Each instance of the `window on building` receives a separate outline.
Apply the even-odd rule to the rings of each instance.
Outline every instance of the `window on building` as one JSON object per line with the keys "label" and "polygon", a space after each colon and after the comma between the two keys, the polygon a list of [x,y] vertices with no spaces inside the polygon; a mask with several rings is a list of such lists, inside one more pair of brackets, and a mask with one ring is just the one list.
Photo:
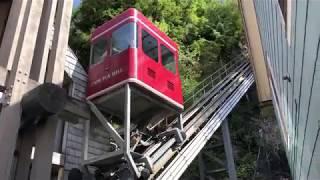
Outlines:
{"label": "window on building", "polygon": [[120,53],[125,50],[129,48],[136,48],[137,46],[136,39],[136,32],[135,34],[136,29],[135,25],[136,25],[133,21],[122,26],[116,30],[112,33],[112,55]]}
{"label": "window on building", "polygon": [[174,73],[176,73],[176,69],[174,55],[168,48],[163,45],[161,45],[161,58],[162,62],[161,60],[163,66],[170,71]]}
{"label": "window on building", "polygon": [[109,48],[110,48],[109,43],[110,45],[110,40],[106,38],[102,38],[98,40],[94,43],[92,47],[91,64],[95,64],[103,60],[106,56],[110,55]]}
{"label": "window on building", "polygon": [[144,30],[142,30],[142,46],[144,53],[152,59],[158,62],[158,43],[156,39],[147,32]]}

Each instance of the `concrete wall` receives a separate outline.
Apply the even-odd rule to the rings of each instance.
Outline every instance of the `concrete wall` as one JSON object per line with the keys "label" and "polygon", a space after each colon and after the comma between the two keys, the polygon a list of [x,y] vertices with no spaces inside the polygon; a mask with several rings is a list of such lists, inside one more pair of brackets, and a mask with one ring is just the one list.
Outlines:
{"label": "concrete wall", "polygon": [[[280,8],[277,0],[253,0],[261,38],[264,55],[264,59],[267,65],[269,81],[273,98],[273,102],[283,137],[289,163],[291,168],[291,172],[294,179],[320,179],[320,143],[319,132],[320,122],[319,118],[320,114],[319,110],[320,104],[320,62],[318,61],[320,48],[320,22],[319,18],[320,6],[320,1],[316,0],[287,0],[287,17],[284,17]],[[247,2],[249,1],[243,0],[240,2]]]}

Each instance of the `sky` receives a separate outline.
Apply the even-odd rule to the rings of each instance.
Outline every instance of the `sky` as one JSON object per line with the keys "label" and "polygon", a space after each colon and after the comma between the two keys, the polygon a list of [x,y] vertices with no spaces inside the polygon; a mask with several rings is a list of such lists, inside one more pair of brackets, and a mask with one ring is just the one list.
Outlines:
{"label": "sky", "polygon": [[73,5],[73,7],[78,7],[81,1],[82,0],[74,0]]}

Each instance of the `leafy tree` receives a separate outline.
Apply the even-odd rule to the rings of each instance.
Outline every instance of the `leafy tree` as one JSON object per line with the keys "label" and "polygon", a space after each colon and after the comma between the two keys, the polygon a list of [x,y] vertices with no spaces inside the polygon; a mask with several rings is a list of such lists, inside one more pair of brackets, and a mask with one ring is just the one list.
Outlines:
{"label": "leafy tree", "polygon": [[197,85],[199,81],[213,72],[229,60],[233,54],[238,52],[241,47],[239,43],[243,38],[243,34],[241,25],[241,21],[237,5],[234,1],[227,0],[222,3],[220,1],[210,0],[152,0],[148,1],[144,0],[83,0],[82,4],[73,14],[71,29],[70,45],[78,56],[82,64],[86,67],[88,66],[90,49],[89,38],[90,40],[90,32],[96,27],[111,19],[118,14],[130,7],[134,7],[139,10],[159,27],[163,31],[179,44],[180,68],[183,84],[184,92],[191,91]]}

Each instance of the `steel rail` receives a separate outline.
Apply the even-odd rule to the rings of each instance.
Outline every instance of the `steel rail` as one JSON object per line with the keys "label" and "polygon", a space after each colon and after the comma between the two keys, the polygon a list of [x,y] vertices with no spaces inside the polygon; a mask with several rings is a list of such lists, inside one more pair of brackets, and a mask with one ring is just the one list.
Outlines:
{"label": "steel rail", "polygon": [[[223,88],[224,90],[228,92],[220,92],[218,93],[219,97],[218,98],[214,97],[208,98],[207,97],[209,104],[207,107],[215,106],[213,110],[212,109],[210,113],[207,112],[209,108],[205,108],[198,113],[202,116],[205,114],[205,118],[201,118],[203,119],[199,124],[198,122],[199,128],[202,123],[206,121],[206,118],[210,117],[210,116],[213,112],[217,112],[216,109],[219,108],[234,91],[238,87],[242,84],[241,82],[237,84],[236,82],[242,77],[248,75],[253,74],[250,70],[249,66],[244,66],[244,69],[242,69],[242,72],[238,73],[238,75],[233,79],[232,83],[227,84],[227,86]],[[166,147],[165,150],[160,148],[161,154],[165,156],[159,159],[160,164],[158,162],[154,165],[156,169],[155,168],[155,173],[160,170],[162,164],[167,162],[162,159],[168,159],[167,154],[171,154],[168,156],[173,156],[174,154],[170,148],[168,149],[166,148],[173,144],[170,140],[162,146],[160,147]],[[209,102],[213,100],[212,99],[221,100],[218,102]],[[196,131],[192,130],[192,133],[188,133],[190,138],[194,132]],[[192,125],[189,125],[188,131],[190,132],[189,128],[192,128]],[[222,89],[220,85],[220,89]],[[247,77],[243,78],[246,79]],[[219,98],[224,97],[221,99]],[[212,95],[212,94],[213,93],[209,94]]]}
{"label": "steel rail", "polygon": [[[201,117],[201,119],[199,118],[198,120],[200,122],[202,122],[198,124],[201,124],[215,111],[217,107],[223,103],[225,99],[223,99],[217,103],[216,103],[211,106],[214,106],[214,109],[213,109],[208,112],[209,110],[207,109],[206,109],[201,113],[199,114],[204,116]],[[197,128],[192,128],[192,126],[190,127],[193,129],[186,129],[186,133],[189,139],[195,132],[196,132]],[[171,145],[172,142],[170,141],[169,140],[168,143],[170,142]],[[197,122],[197,121],[193,121],[192,123]],[[229,94],[227,95],[225,96],[227,96],[231,95]],[[167,145],[163,147],[168,147]],[[163,157],[161,158],[165,158],[167,157]],[[163,151],[163,149],[160,150]],[[153,170],[156,171],[158,170]],[[232,93],[231,91],[230,93]],[[200,119],[200,121],[199,120]]]}
{"label": "steel rail", "polygon": [[223,104],[214,114],[206,124],[188,144],[188,145],[183,148],[175,157],[162,173],[156,179],[178,179],[201,150],[220,125],[222,122],[231,111],[240,99],[245,93],[254,81],[252,72],[249,77],[245,78],[241,84],[233,94],[233,95],[229,97],[227,101],[223,103]]}
{"label": "steel rail", "polygon": [[[249,66],[249,64],[248,62],[244,62],[238,66],[232,71],[231,71],[229,76],[227,76],[220,81],[220,82],[215,85],[206,93],[207,97],[205,99],[201,98],[203,99],[200,98],[194,102],[193,103],[193,104],[184,111],[182,115],[183,115],[183,123],[200,110],[208,101],[212,99],[213,96],[217,96],[215,95],[225,86],[233,80],[234,80],[235,76],[242,72],[240,71],[247,66]],[[169,125],[171,125],[177,122],[177,120],[175,120]]]}
{"label": "steel rail", "polygon": [[[214,111],[218,106],[220,104],[215,101],[221,100],[218,102],[223,102],[227,96],[227,95],[232,92],[226,93],[220,92],[217,96],[210,99],[207,101],[211,104],[206,104],[206,107],[201,110],[201,111],[197,113],[196,117],[192,118],[191,122],[186,125],[185,130],[188,138],[195,132],[198,127],[194,128],[192,129],[194,130],[190,130],[195,123],[200,124],[202,124],[210,114],[214,112]],[[154,162],[164,154],[166,150],[167,150],[176,142],[173,140],[169,140],[161,146],[160,147],[155,153],[157,155],[152,155],[151,158]],[[232,87],[234,82],[235,83],[236,83],[238,79],[244,75],[244,73],[249,70],[249,66],[245,66],[244,70],[245,72],[240,72],[232,81],[232,82],[227,85],[224,89],[228,89],[229,91]],[[204,107],[203,103],[201,106]],[[215,105],[213,108],[211,106]],[[157,159],[152,159],[155,158]]]}

